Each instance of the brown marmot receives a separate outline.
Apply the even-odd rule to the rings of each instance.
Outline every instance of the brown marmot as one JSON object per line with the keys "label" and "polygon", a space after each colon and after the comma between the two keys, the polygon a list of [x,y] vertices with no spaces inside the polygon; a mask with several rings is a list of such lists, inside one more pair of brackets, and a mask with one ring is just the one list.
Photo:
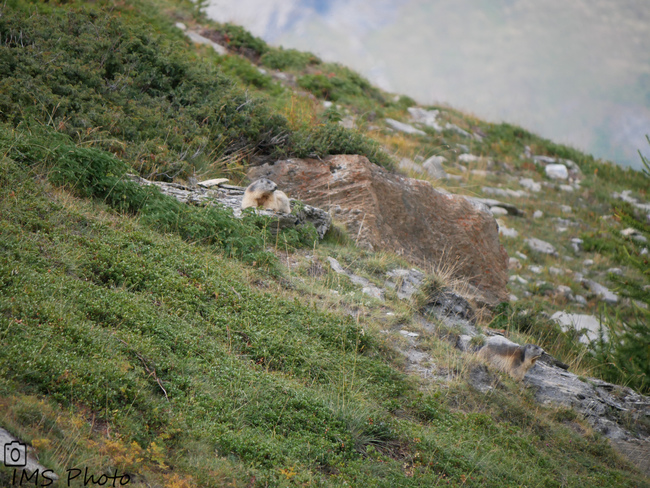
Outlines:
{"label": "brown marmot", "polygon": [[478,351],[478,357],[501,371],[505,372],[517,380],[522,380],[526,373],[545,352],[542,348],[536,345],[530,344],[522,346],[509,342],[489,342]]}
{"label": "brown marmot", "polygon": [[262,178],[253,182],[246,188],[241,205],[242,210],[249,207],[260,207],[277,212],[290,213],[291,209],[289,199],[285,193],[277,189],[277,185],[269,179]]}

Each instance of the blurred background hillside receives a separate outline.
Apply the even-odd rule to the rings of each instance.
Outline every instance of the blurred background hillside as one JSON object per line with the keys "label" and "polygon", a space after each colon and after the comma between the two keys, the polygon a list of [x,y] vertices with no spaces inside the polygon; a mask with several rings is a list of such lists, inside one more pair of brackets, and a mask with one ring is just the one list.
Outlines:
{"label": "blurred background hillside", "polygon": [[517,124],[558,142],[565,143],[625,166],[641,167],[637,150],[647,151],[646,134],[650,133],[650,11],[647,0],[496,0],[242,0],[207,0],[205,11],[214,21],[238,23],[273,45],[311,51],[327,61],[340,62],[360,72],[381,88],[407,95],[424,104],[446,104],[495,122],[505,121]]}

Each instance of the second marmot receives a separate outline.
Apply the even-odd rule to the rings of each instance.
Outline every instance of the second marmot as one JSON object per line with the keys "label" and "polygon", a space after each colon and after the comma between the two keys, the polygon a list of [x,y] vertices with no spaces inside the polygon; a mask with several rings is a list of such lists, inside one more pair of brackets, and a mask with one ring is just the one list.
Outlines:
{"label": "second marmot", "polygon": [[518,380],[522,380],[526,373],[545,352],[541,347],[532,344],[528,344],[521,346],[514,343],[500,342],[488,342],[485,346],[481,348],[477,354],[479,358],[490,364],[499,370],[507,373],[514,378]]}

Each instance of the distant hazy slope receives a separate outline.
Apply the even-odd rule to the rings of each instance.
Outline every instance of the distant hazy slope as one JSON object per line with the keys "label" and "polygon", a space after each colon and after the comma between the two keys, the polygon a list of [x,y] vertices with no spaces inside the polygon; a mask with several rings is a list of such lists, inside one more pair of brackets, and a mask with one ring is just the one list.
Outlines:
{"label": "distant hazy slope", "polygon": [[214,0],[209,14],[217,20],[236,20],[273,43],[313,51],[327,59],[339,61],[360,71],[382,87],[410,95],[423,102],[447,103],[493,120],[503,119],[521,124],[548,137],[588,150],[597,156],[628,165],[640,165],[636,149],[648,147],[643,136],[650,131],[650,12],[647,0],[542,0],[500,0],[489,2],[478,0],[386,0],[374,2],[363,0],[342,1],[294,0],[273,1],[245,0],[236,3],[224,0]]}

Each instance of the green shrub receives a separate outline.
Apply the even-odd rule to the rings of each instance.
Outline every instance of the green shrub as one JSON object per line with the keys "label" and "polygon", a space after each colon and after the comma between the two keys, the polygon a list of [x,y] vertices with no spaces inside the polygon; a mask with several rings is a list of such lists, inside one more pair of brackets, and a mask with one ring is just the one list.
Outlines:
{"label": "green shrub", "polygon": [[[95,148],[78,147],[66,136],[47,129],[36,129],[29,135],[9,131],[6,127],[0,126],[0,151],[15,161],[28,166],[37,166],[46,172],[51,183],[68,188],[79,196],[97,198],[119,211],[139,215],[143,222],[162,232],[173,232],[190,241],[218,247],[230,255],[261,264],[267,264],[273,261],[273,257],[264,251],[264,244],[268,236],[266,230],[270,225],[269,219],[251,214],[242,220],[235,219],[230,210],[209,206],[201,208],[183,204],[174,198],[162,194],[154,187],[143,187],[124,178],[128,166],[110,154]],[[300,245],[304,231],[291,231],[287,237],[293,245]],[[305,244],[313,245],[313,239]]]}
{"label": "green shrub", "polygon": [[[650,392],[650,329],[648,325],[650,318],[650,256],[646,250],[650,240],[650,223],[645,212],[638,211],[627,202],[615,202],[612,207],[615,218],[623,227],[635,229],[641,236],[636,238],[622,235],[619,228],[611,227],[606,235],[591,234],[583,236],[585,250],[609,255],[617,262],[636,271],[639,278],[611,275],[611,280],[616,283],[621,294],[642,304],[635,312],[633,316],[625,319],[617,315],[613,315],[606,309],[602,312],[610,318],[610,338],[608,342],[600,341],[594,355],[601,364],[601,372],[609,381],[626,383],[644,393]],[[644,168],[637,178],[645,182],[645,189],[650,185],[650,165],[647,159],[641,155]]]}
{"label": "green shrub", "polygon": [[225,41],[229,48],[234,50],[248,57],[260,57],[270,50],[268,45],[261,39],[252,35],[252,34],[242,27],[237,25],[227,23],[220,26],[216,31],[223,35]]}
{"label": "green shrub", "polygon": [[[0,21],[0,38],[7,40],[0,47],[0,121],[16,127],[36,121],[70,136],[73,140],[98,147],[116,155],[144,177],[169,181],[205,171],[217,171],[221,160],[239,155],[243,158],[261,156],[271,159],[308,153],[323,156],[347,147],[346,152],[364,154],[379,164],[387,160],[375,152],[373,143],[361,135],[345,136],[346,142],[325,143],[321,135],[313,136],[306,131],[292,132],[285,118],[273,110],[267,100],[252,96],[239,87],[216,66],[199,59],[183,43],[172,41],[153,32],[149,27],[106,11],[89,8],[67,8],[37,4],[31,13],[21,10],[4,8]],[[277,85],[237,55],[219,59],[224,69],[248,84],[265,89]],[[233,35],[231,43],[265,52],[257,41],[239,27],[231,26],[225,30]],[[355,85],[360,90],[378,91],[363,80]],[[38,13],[37,7],[45,9],[47,13]]]}
{"label": "green shrub", "polygon": [[320,154],[358,154],[367,156],[370,161],[374,163],[389,169],[394,168],[394,161],[381,147],[378,143],[353,130],[346,129],[336,123],[328,122],[315,127],[305,127],[291,135],[290,141],[294,154],[298,157],[316,157]]}
{"label": "green shrub", "polygon": [[307,66],[320,64],[321,60],[316,56],[308,52],[303,52],[292,49],[285,49],[281,48],[270,48],[260,59],[261,64],[272,69],[283,70],[304,70]]}
{"label": "green shrub", "polygon": [[364,78],[349,69],[338,66],[324,65],[324,70],[331,66],[332,70],[326,74],[308,74],[298,78],[298,85],[303,88],[309,91],[318,97],[327,100],[349,103],[353,103],[359,99],[368,99],[382,104],[386,103],[384,97],[380,91],[374,87]]}

